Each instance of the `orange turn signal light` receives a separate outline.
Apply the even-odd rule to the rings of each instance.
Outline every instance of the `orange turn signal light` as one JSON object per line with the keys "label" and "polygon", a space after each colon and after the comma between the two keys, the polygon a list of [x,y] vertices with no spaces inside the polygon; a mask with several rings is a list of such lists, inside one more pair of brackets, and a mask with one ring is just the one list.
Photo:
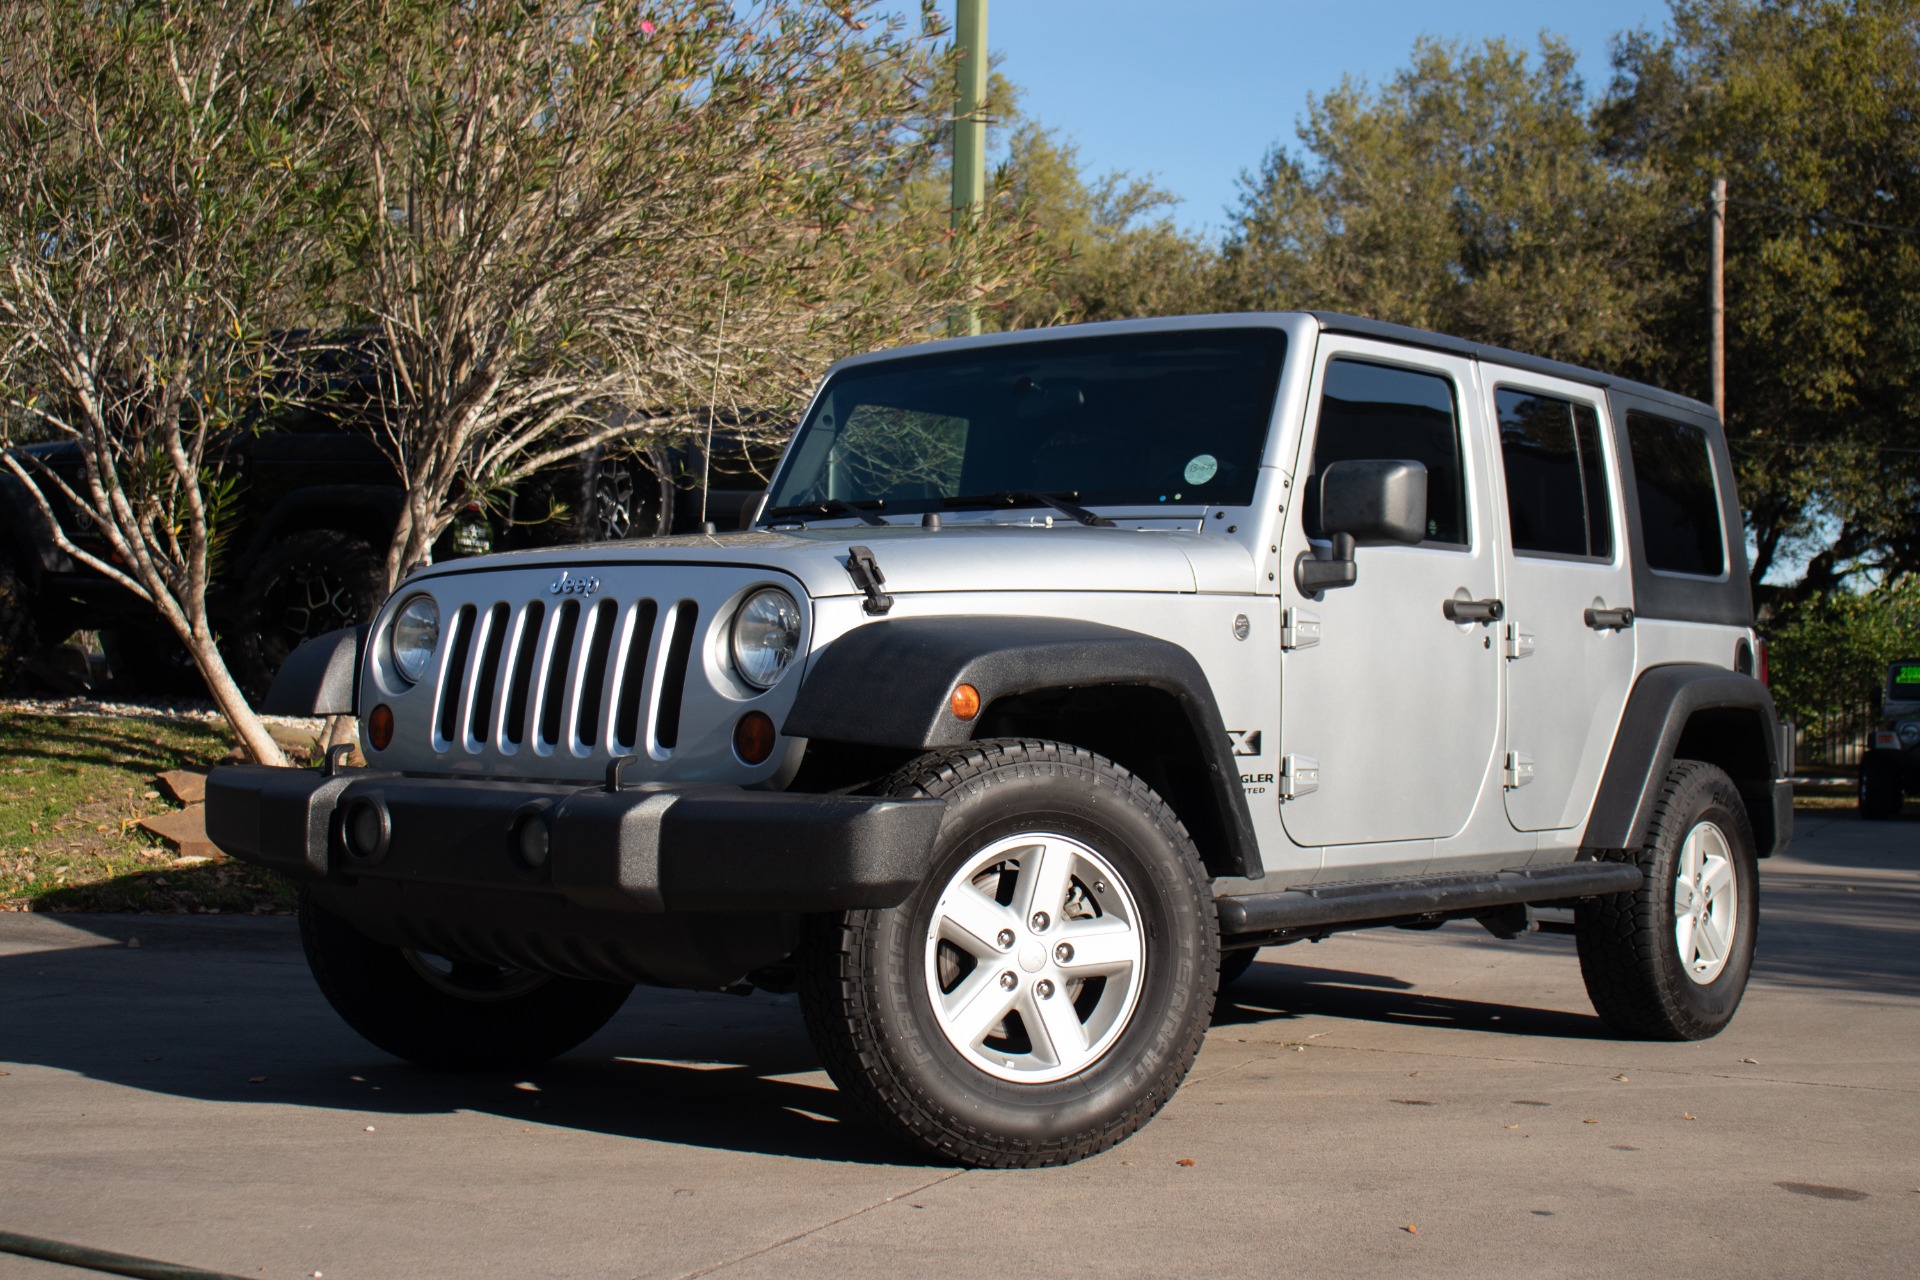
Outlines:
{"label": "orange turn signal light", "polygon": [[736,755],[744,764],[757,765],[766,761],[774,751],[776,732],[772,719],[763,711],[753,710],[747,712],[737,721],[733,734],[733,745]]}
{"label": "orange turn signal light", "polygon": [[395,723],[393,712],[387,704],[377,704],[367,718],[367,733],[368,741],[375,750],[385,750],[390,744],[394,735]]}
{"label": "orange turn signal light", "polygon": [[977,716],[981,708],[981,702],[978,690],[972,685],[963,683],[956,686],[950,697],[950,708],[954,716],[961,721],[970,721]]}

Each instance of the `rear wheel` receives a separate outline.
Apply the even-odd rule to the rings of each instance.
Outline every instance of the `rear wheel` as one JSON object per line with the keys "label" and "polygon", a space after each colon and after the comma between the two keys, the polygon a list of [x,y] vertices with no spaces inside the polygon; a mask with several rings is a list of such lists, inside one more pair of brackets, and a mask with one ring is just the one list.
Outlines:
{"label": "rear wheel", "polygon": [[630,994],[631,986],[583,981],[438,956],[378,943],[302,894],[299,912],[301,938],[311,969],[325,998],[353,1029],[385,1052],[425,1067],[442,1070],[472,1070],[532,1066],[563,1054],[588,1039],[611,1019]]}
{"label": "rear wheel", "polygon": [[1861,766],[1858,783],[1858,809],[1862,818],[1870,820],[1884,820],[1896,816],[1901,810],[1903,799],[1900,772],[1896,763],[1876,754],[1869,754]]}
{"label": "rear wheel", "polygon": [[1027,1167],[1067,1163],[1109,1148],[1145,1124],[1171,1096],[1193,1062],[1211,1015],[1217,959],[1216,926],[1208,879],[1187,832],[1153,790],[1108,760],[1057,742],[989,741],[931,754],[890,779],[889,794],[941,797],[948,807],[926,882],[900,907],[815,918],[801,958],[801,994],[810,1033],[835,1083],[893,1131],[925,1152],[979,1167]]}
{"label": "rear wheel", "polygon": [[1622,856],[1640,865],[1645,877],[1638,891],[1583,900],[1576,910],[1576,935],[1583,976],[1597,1012],[1614,1030],[1638,1039],[1697,1040],[1715,1035],[1730,1021],[1742,998],[1752,963],[1758,919],[1758,879],[1754,840],[1742,798],[1729,777],[1715,765],[1682,760],[1670,769],[1644,848]]}

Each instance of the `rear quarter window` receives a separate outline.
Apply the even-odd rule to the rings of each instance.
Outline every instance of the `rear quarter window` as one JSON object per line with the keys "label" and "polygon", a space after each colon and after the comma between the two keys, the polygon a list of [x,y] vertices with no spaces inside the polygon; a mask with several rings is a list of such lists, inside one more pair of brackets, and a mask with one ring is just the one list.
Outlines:
{"label": "rear quarter window", "polygon": [[1696,426],[1638,411],[1629,411],[1625,418],[1641,520],[1643,549],[1648,567],[1657,572],[1719,578],[1726,573],[1726,542],[1706,431]]}

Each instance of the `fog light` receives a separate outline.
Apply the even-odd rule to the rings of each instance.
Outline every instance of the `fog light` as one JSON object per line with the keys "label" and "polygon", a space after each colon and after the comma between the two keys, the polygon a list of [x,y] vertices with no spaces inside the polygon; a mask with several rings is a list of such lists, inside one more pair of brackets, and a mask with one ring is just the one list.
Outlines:
{"label": "fog light", "polygon": [[954,716],[961,721],[970,721],[978,715],[981,705],[978,689],[969,684],[962,683],[956,686],[950,698],[950,708]]}
{"label": "fog light", "polygon": [[776,738],[775,727],[770,717],[762,711],[754,710],[743,715],[736,724],[733,736],[733,744],[736,755],[744,764],[757,765],[766,761],[772,753]]}
{"label": "fog light", "polygon": [[544,818],[538,814],[529,814],[518,826],[515,844],[516,850],[522,862],[530,868],[538,869],[546,865],[550,852],[550,831]]}
{"label": "fog light", "polygon": [[367,740],[375,750],[384,750],[391,744],[395,726],[394,716],[389,706],[385,704],[377,704],[368,717],[367,726]]}
{"label": "fog light", "polygon": [[371,798],[363,798],[353,803],[347,812],[343,825],[343,836],[347,853],[357,860],[369,862],[378,860],[385,854],[390,838],[390,819],[383,805]]}

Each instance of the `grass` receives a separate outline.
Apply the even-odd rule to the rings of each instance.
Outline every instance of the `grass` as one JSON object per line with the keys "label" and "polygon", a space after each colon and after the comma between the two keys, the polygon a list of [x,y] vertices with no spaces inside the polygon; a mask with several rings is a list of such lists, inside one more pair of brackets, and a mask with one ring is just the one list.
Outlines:
{"label": "grass", "polygon": [[295,898],[290,885],[272,873],[223,858],[197,864],[180,859],[137,820],[179,808],[156,786],[156,774],[174,768],[203,769],[232,755],[233,742],[225,727],[171,719],[0,714],[0,911],[205,912],[270,913],[291,910]]}

